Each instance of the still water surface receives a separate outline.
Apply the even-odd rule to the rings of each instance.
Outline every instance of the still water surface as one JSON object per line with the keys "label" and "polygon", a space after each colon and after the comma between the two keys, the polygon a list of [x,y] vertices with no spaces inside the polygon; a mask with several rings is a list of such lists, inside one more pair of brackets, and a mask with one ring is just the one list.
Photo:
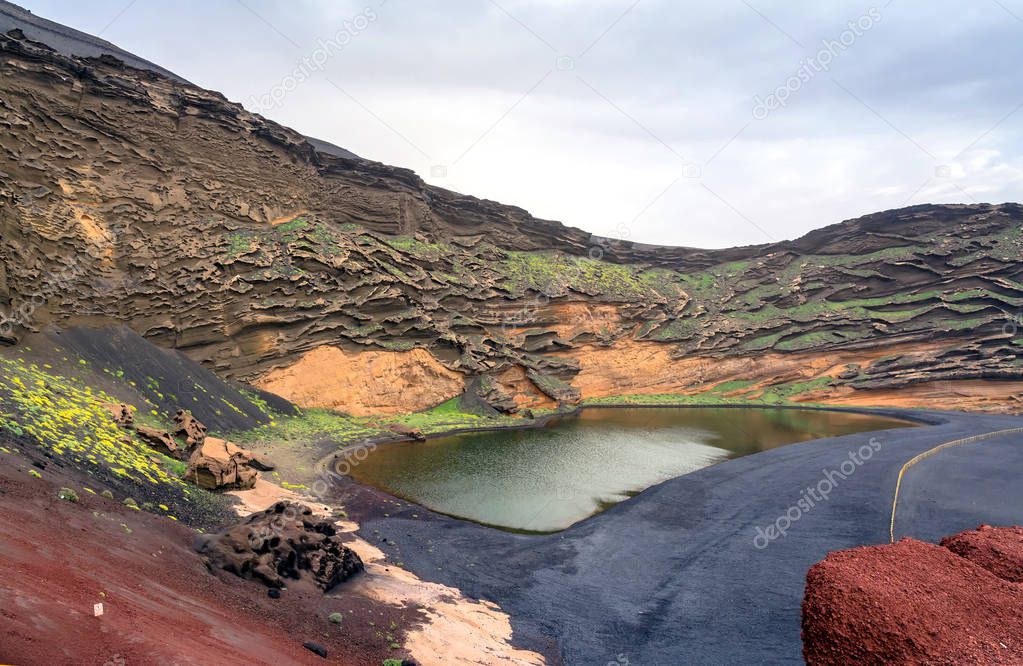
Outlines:
{"label": "still water surface", "polygon": [[766,408],[587,408],[578,415],[559,419],[546,428],[461,434],[428,440],[380,446],[350,471],[355,480],[446,514],[514,531],[555,532],[624,500],[653,485],[721,461],[801,441],[913,425],[906,422],[882,417],[826,411]]}

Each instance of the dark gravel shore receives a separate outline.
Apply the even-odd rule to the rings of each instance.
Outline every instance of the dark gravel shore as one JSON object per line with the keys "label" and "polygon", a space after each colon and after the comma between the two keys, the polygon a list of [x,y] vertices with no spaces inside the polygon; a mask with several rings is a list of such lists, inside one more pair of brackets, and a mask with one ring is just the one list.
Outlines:
{"label": "dark gravel shore", "polygon": [[[347,481],[341,485],[353,517],[362,524],[361,533],[419,576],[463,589],[466,594],[495,601],[512,616],[516,644],[545,653],[553,663],[708,664],[801,663],[800,607],[808,568],[832,550],[887,542],[893,493],[899,469],[909,458],[938,444],[975,434],[1023,426],[1023,418],[926,411],[876,410],[878,414],[924,421],[922,427],[859,434],[797,444],[721,463],[652,487],[636,497],[555,535],[517,535],[442,516]],[[1023,443],[1017,434],[946,450],[907,472],[903,484],[895,535],[934,539],[985,523],[1023,523]]]}

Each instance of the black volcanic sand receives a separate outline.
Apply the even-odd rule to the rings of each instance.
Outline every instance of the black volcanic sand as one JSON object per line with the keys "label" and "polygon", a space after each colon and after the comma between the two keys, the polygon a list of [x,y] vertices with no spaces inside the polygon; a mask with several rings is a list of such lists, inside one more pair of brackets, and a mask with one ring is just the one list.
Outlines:
{"label": "black volcanic sand", "polygon": [[[801,663],[800,610],[807,569],[831,551],[887,542],[892,498],[899,469],[912,456],[949,440],[1023,425],[1023,418],[909,410],[873,410],[874,414],[922,421],[930,426],[852,435],[791,445],[728,461],[665,482],[560,533],[536,536],[513,534],[440,515],[345,479],[338,486],[352,517],[361,523],[361,536],[379,545],[390,557],[423,578],[459,588],[468,595],[494,601],[512,616],[515,643],[567,664],[602,664],[626,658],[632,664],[696,664]],[[1023,523],[1023,447],[1017,434],[944,451],[906,474],[896,535],[928,538],[972,528],[983,522]],[[754,539],[799,502],[808,486],[817,489],[827,476],[835,483],[826,500],[814,502],[778,539]],[[845,479],[834,474],[860,449],[873,451],[861,461]]]}
{"label": "black volcanic sand", "polygon": [[137,391],[166,414],[171,415],[179,408],[187,409],[213,432],[246,430],[270,422],[270,417],[264,413],[241,392],[243,388],[263,400],[276,411],[285,414],[298,413],[293,405],[280,397],[249,386],[243,387],[222,379],[209,370],[179,351],[160,348],[125,326],[111,326],[97,329],[79,327],[47,331],[46,341],[35,346],[56,360],[61,354],[70,355],[88,362],[102,381],[104,369],[118,374],[111,375],[111,389],[127,384],[135,386]]}

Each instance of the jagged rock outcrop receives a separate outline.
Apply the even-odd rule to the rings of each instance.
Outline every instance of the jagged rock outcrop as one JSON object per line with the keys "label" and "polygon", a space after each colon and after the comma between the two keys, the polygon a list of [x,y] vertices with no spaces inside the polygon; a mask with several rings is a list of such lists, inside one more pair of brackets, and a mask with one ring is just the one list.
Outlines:
{"label": "jagged rock outcrop", "polygon": [[207,428],[187,410],[180,409],[175,412],[173,435],[183,438],[188,449],[191,450],[202,445],[207,436]]}
{"label": "jagged rock outcrop", "polygon": [[[924,206],[888,211],[824,228],[795,241],[723,250],[657,247],[602,238],[529,215],[526,211],[428,186],[412,172],[348,156],[318,152],[305,138],[213,93],[153,71],[134,69],[114,59],[68,57],[16,34],[0,36],[0,135],[0,234],[0,335],[57,326],[124,324],[158,344],[178,349],[227,377],[248,381],[301,403],[367,414],[419,410],[459,394],[474,377],[487,376],[522,410],[619,393],[697,392],[743,380],[750,396],[786,385],[785,397],[846,403],[942,404],[1003,411],[1023,409],[1022,316],[1023,306],[1023,207],[1016,204]],[[509,400],[494,393],[494,408],[511,411]]]}
{"label": "jagged rock outcrop", "polygon": [[200,487],[211,490],[241,490],[253,488],[258,478],[258,470],[266,468],[252,453],[230,442],[218,438],[206,437],[203,443],[195,448],[190,457],[184,478]]}
{"label": "jagged rock outcrop", "polygon": [[809,570],[803,608],[802,634],[805,660],[812,666],[847,664],[1023,664],[1023,586],[1017,576],[1023,566],[1023,532],[1019,527],[1001,528],[982,527],[943,540],[942,547],[907,538],[890,545],[863,547],[834,552]]}
{"label": "jagged rock outcrop", "polygon": [[289,580],[308,580],[326,592],[363,570],[363,563],[355,552],[343,544],[334,527],[329,521],[317,519],[309,508],[303,505],[289,502],[279,502],[262,512],[253,514],[239,524],[219,534],[198,537],[195,545],[198,552],[204,555],[210,569],[221,569],[245,578],[254,578],[271,587],[284,587]]}
{"label": "jagged rock outcrop", "polygon": [[182,458],[186,456],[186,452],[168,431],[142,425],[138,425],[133,428],[141,439],[151,447],[158,452],[173,458]]}
{"label": "jagged rock outcrop", "polygon": [[393,423],[386,426],[389,431],[416,441],[425,441],[426,438],[420,429],[403,424],[397,423]]}
{"label": "jagged rock outcrop", "polygon": [[134,407],[125,403],[106,403],[104,406],[110,414],[116,424],[124,428],[134,428]]}
{"label": "jagged rock outcrop", "polygon": [[158,452],[173,458],[181,459],[188,458],[195,449],[201,446],[206,439],[207,428],[193,416],[188,410],[178,409],[174,417],[174,428],[170,431],[135,423],[133,406],[122,403],[109,403],[104,405],[116,424],[137,434],[141,440]]}
{"label": "jagged rock outcrop", "polygon": [[511,392],[493,377],[484,375],[475,378],[469,383],[462,398],[463,406],[476,413],[498,413],[513,414],[519,412],[519,406]]}

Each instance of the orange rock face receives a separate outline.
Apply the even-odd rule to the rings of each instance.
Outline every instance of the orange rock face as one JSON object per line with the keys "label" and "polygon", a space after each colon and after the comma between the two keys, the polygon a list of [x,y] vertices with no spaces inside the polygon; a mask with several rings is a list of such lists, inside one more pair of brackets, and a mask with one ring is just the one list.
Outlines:
{"label": "orange rock face", "polygon": [[[942,353],[949,343],[905,344],[839,352],[831,355],[770,353],[746,357],[675,357],[671,345],[621,338],[609,346],[585,344],[555,355],[579,364],[579,372],[569,383],[580,390],[583,399],[623,395],[698,394],[726,381],[752,382],[747,388],[729,394],[738,401],[757,397],[774,385],[807,382],[823,378],[835,378],[852,365],[868,371],[879,359],[899,355]],[[462,393],[465,376],[446,367],[429,352],[421,348],[400,352],[371,350],[355,352],[324,345],[306,353],[293,365],[266,373],[255,384],[303,406],[334,409],[358,416],[395,414],[423,410]],[[840,385],[790,395],[790,400],[856,406],[930,407],[954,403],[959,408],[980,411],[1011,411],[1015,396],[1023,395],[1023,382],[996,382],[976,381],[923,382],[895,389],[856,390]],[[521,366],[513,365],[494,377],[521,409],[553,408],[558,404],[538,388]]]}
{"label": "orange rock face", "polygon": [[502,387],[510,394],[518,407],[522,409],[553,408],[557,406],[556,402],[541,392],[537,386],[529,379],[521,366],[513,366],[504,372],[497,378]]}
{"label": "orange rock face", "polygon": [[828,393],[826,401],[830,404],[849,406],[885,406],[905,408],[932,408],[942,406],[959,410],[983,412],[1018,412],[1023,406],[1023,382],[1018,381],[990,382],[979,380],[963,380],[959,381],[925,382],[896,389],[855,390],[849,389],[837,389]]}
{"label": "orange rock face", "polygon": [[256,382],[259,387],[288,399],[301,406],[334,409],[357,416],[394,414],[426,409],[461,393],[464,385],[464,376],[445,367],[427,351],[420,348],[402,352],[380,351],[349,352],[333,346],[323,346],[306,353],[293,365],[267,373]]}
{"label": "orange rock face", "polygon": [[[585,345],[560,354],[579,363],[580,370],[571,383],[581,390],[583,399],[631,394],[698,393],[724,382],[737,381],[753,382],[751,386],[735,395],[737,399],[757,397],[758,393],[775,384],[806,382],[821,378],[836,378],[852,365],[866,371],[886,357],[940,354],[950,348],[950,342],[893,345],[825,354],[810,353],[788,354],[770,353],[745,357],[674,357],[671,348],[660,343],[622,339],[610,346]],[[854,406],[931,407],[954,404],[957,409],[997,412],[1006,412],[1020,409],[1023,381],[1006,381],[959,380],[939,382],[922,382],[891,389],[855,389],[839,385],[792,395],[792,400]]]}

